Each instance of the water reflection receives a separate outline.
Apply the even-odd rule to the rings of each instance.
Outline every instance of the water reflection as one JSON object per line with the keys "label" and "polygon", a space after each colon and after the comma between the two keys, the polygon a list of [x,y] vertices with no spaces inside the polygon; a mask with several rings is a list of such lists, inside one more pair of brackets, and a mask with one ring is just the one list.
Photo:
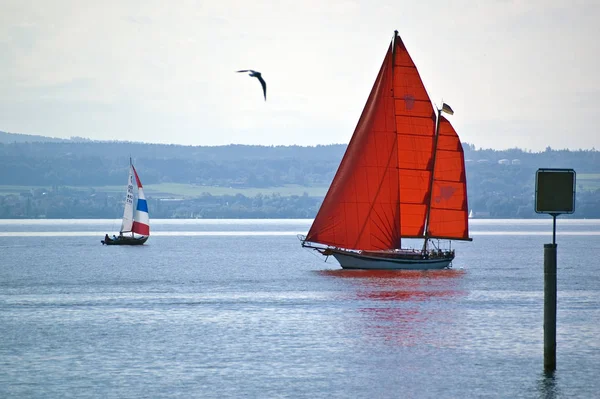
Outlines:
{"label": "water reflection", "polygon": [[373,338],[404,346],[432,345],[438,347],[456,347],[454,338],[448,336],[457,322],[455,316],[456,299],[467,295],[461,287],[462,279],[466,272],[462,270],[405,271],[353,270],[320,270],[321,275],[337,279],[345,285],[349,286],[350,290],[344,290],[349,307],[355,309],[364,327],[363,332],[366,339]]}
{"label": "water reflection", "polygon": [[543,373],[538,380],[537,385],[538,397],[546,399],[553,399],[557,397],[560,397],[558,388],[556,382],[555,372],[543,372]]}
{"label": "water reflection", "polygon": [[453,270],[410,271],[370,270],[354,270],[341,269],[319,271],[320,274],[350,281],[357,290],[355,295],[359,298],[387,301],[398,301],[409,300],[422,301],[437,297],[457,296],[461,294],[459,287],[460,279],[466,272],[462,270]]}

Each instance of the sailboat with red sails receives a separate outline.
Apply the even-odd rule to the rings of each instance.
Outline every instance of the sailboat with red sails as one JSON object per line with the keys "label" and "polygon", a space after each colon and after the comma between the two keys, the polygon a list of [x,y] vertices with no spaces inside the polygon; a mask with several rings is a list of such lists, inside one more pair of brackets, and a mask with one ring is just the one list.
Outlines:
{"label": "sailboat with red sails", "polygon": [[[326,256],[333,255],[343,268],[354,269],[441,269],[450,267],[456,252],[449,247],[441,248],[440,241],[462,240],[469,241],[467,189],[463,149],[459,137],[449,121],[441,113],[454,114],[446,103],[440,108],[435,107],[429,97],[415,65],[396,30],[382,65],[350,142],[330,187],[307,235],[300,237],[303,247],[312,248]],[[414,249],[401,247],[404,241],[414,242],[420,240]]]}

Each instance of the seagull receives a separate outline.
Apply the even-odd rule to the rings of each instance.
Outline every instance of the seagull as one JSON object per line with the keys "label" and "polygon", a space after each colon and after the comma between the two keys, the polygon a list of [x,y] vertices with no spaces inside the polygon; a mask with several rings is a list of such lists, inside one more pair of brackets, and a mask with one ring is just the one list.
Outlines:
{"label": "seagull", "polygon": [[239,72],[237,73],[245,72],[249,72],[249,77],[254,77],[258,79],[262,87],[265,101],[266,101],[266,83],[262,77],[261,73],[253,70],[239,70],[235,72]]}

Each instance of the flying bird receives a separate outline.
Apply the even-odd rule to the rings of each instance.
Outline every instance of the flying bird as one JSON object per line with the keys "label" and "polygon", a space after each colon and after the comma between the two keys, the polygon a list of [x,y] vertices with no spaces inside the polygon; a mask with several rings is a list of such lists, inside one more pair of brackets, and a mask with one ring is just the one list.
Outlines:
{"label": "flying bird", "polygon": [[262,87],[265,101],[266,101],[266,83],[262,77],[261,73],[253,70],[239,70],[235,72],[239,72],[237,73],[245,72],[249,72],[249,77],[254,77],[258,79]]}

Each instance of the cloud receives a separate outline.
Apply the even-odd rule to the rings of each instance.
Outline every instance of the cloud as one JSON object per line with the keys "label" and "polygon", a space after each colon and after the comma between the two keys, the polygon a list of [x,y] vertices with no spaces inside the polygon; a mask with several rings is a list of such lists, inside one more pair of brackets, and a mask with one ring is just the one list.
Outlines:
{"label": "cloud", "polygon": [[[305,144],[347,142],[361,113],[394,30],[399,29],[434,103],[443,99],[455,109],[452,122],[462,138],[479,146],[516,146],[521,139],[533,145],[542,137],[553,147],[560,147],[567,130],[578,147],[600,147],[599,139],[587,133],[595,130],[594,93],[600,92],[597,26],[600,6],[593,1],[511,1],[471,2],[466,0],[411,3],[407,1],[382,1],[375,7],[369,1],[267,1],[180,2],[176,7],[163,2],[109,1],[98,3],[63,1],[29,3],[5,0],[0,18],[0,52],[5,56],[0,66],[0,102],[3,106],[1,130],[71,137],[89,134],[91,138],[146,140],[172,140],[177,143],[210,145],[241,141],[249,143]],[[249,68],[261,71],[268,83],[268,102],[263,102],[258,82],[233,71]]]}

